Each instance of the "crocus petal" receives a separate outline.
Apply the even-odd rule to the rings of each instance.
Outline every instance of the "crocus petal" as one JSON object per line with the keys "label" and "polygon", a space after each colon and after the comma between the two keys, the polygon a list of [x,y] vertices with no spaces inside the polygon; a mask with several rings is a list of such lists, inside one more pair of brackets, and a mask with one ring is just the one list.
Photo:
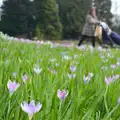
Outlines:
{"label": "crocus petal", "polygon": [[38,103],[35,108],[35,112],[41,111],[39,110],[42,108],[42,104]]}
{"label": "crocus petal", "polygon": [[118,99],[118,104],[120,104],[120,96]]}
{"label": "crocus petal", "polygon": [[8,89],[10,92],[14,92],[19,88],[20,84],[15,82],[16,81],[12,82],[10,79],[7,84]]}
{"label": "crocus petal", "polygon": [[21,84],[17,83],[15,88],[15,92],[20,86],[20,85]]}
{"label": "crocus petal", "polygon": [[112,78],[110,77],[106,78],[105,76],[105,81],[108,86],[112,81]]}
{"label": "crocus petal", "polygon": [[59,99],[61,96],[61,92],[58,88],[57,95]]}
{"label": "crocus petal", "polygon": [[30,112],[29,106],[27,102],[23,102],[25,103],[21,104],[21,107],[23,111],[29,114],[33,113],[32,112],[31,110]]}
{"label": "crocus petal", "polygon": [[28,76],[26,75],[22,76],[22,78],[24,83],[28,80]]}

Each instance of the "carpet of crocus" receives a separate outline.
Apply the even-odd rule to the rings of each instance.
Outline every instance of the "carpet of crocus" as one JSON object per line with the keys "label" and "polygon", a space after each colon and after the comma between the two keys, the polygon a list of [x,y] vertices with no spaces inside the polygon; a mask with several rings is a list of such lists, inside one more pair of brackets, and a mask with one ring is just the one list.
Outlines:
{"label": "carpet of crocus", "polygon": [[2,34],[4,33],[0,33],[0,120],[119,120],[120,118],[120,53],[119,49],[104,49],[100,47],[92,48],[93,47],[82,45],[80,48],[73,44],[69,45],[59,44],[54,44],[49,41],[48,42],[40,41],[33,42],[29,40],[13,38]]}

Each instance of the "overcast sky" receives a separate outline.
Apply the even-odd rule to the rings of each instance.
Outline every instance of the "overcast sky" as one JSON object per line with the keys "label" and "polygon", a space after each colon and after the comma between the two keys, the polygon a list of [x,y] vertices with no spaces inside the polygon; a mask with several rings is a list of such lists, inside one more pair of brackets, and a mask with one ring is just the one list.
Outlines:
{"label": "overcast sky", "polygon": [[111,12],[117,14],[119,14],[120,16],[120,0],[112,0],[112,7]]}
{"label": "overcast sky", "polygon": [[[112,0],[112,7],[111,12],[117,14],[119,14],[120,16],[120,0]],[[1,5],[3,0],[0,0],[0,5]]]}

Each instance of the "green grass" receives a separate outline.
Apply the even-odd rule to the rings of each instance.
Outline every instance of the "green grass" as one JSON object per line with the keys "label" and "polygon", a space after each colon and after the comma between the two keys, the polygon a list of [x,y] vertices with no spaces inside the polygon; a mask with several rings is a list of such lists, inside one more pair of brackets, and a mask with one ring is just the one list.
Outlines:
{"label": "green grass", "polygon": [[[39,102],[43,105],[40,111],[34,115],[33,120],[108,120],[120,120],[120,107],[118,103],[118,99],[120,95],[120,79],[117,80],[109,85],[106,93],[106,84],[104,80],[105,76],[111,76],[115,74],[120,74],[120,68],[119,66],[114,70],[109,67],[112,64],[116,64],[117,60],[120,56],[119,50],[112,49],[104,52],[103,51],[99,52],[97,49],[92,52],[90,50],[82,51],[84,50],[79,50],[74,46],[69,48],[61,47],[51,48],[50,45],[41,45],[38,48],[36,44],[29,44],[14,42],[2,42],[1,40],[0,47],[0,120],[28,120],[27,113],[23,112],[20,105],[24,101],[30,102],[32,100]],[[14,80],[20,83],[20,87],[13,94],[11,98],[9,96],[9,91],[7,88],[7,83],[9,79]],[[65,89],[69,91],[69,93],[65,100],[62,103],[61,108],[59,112],[60,101],[57,97],[57,89]],[[77,68],[76,73],[76,78],[72,79],[68,79],[68,73],[71,73],[70,69],[70,65],[76,65]],[[89,84],[85,84],[83,78],[83,77],[86,72],[90,72],[94,73],[94,75]],[[33,70],[35,64],[39,65],[43,70],[38,76]],[[23,83],[22,76],[24,73],[28,75],[29,79],[24,85]],[[63,57],[62,52],[65,52],[66,55],[72,58],[69,60],[62,59]],[[107,63],[104,63],[102,59],[100,58],[100,54],[103,54],[108,61]],[[49,68],[57,71],[57,74],[50,73]],[[109,68],[105,71],[102,71],[101,68],[103,66],[107,66]],[[108,52],[109,53],[114,56],[113,58],[107,57]],[[15,79],[12,75],[16,71],[17,75]],[[50,59],[55,59],[55,62],[51,62]],[[105,106],[105,105],[107,104],[108,108],[108,113]],[[77,55],[77,58],[74,58],[74,55]],[[60,65],[56,67],[56,63]],[[42,60],[42,62],[39,61]]]}

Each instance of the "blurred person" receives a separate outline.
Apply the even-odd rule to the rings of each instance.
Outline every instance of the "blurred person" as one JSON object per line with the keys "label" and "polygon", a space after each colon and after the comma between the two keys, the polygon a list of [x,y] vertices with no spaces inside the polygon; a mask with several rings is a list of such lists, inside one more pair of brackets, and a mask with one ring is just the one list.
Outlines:
{"label": "blurred person", "polygon": [[79,41],[78,46],[80,46],[84,40],[88,38],[92,39],[92,46],[95,47],[95,39],[96,41],[95,33],[96,25],[97,25],[101,22],[99,21],[98,20],[96,14],[96,8],[94,7],[92,7],[88,14],[86,18],[84,27],[83,28],[82,35]]}

